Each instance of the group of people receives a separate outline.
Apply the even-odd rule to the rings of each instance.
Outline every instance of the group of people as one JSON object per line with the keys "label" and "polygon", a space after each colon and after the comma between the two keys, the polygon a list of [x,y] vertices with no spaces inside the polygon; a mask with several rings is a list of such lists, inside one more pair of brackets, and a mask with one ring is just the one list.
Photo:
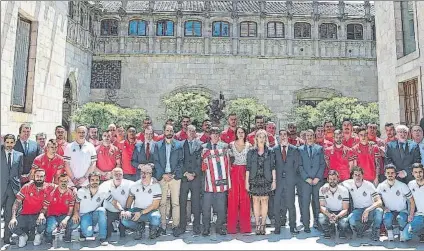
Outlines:
{"label": "group of people", "polygon": [[[167,233],[167,224],[172,222],[172,233],[176,238],[187,231],[187,223],[192,221],[194,235],[208,236],[211,232],[212,215],[216,215],[215,232],[221,235],[252,232],[251,219],[253,215],[256,235],[266,235],[267,218],[274,222],[274,234],[280,234],[288,219],[291,234],[298,234],[300,228],[296,224],[296,192],[304,233],[311,233],[311,225],[321,230],[325,238],[331,238],[335,232],[341,239],[354,232],[361,238],[370,227],[372,241],[379,240],[380,232],[387,231],[388,240],[393,241],[396,235],[393,226],[398,226],[400,241],[408,241],[415,233],[424,243],[424,167],[424,148],[423,131],[420,126],[413,126],[410,134],[408,126],[385,124],[387,139],[383,140],[377,137],[377,124],[369,124],[354,131],[351,120],[344,119],[341,130],[335,130],[331,120],[298,135],[296,125],[291,123],[277,133],[275,122],[266,123],[263,116],[255,116],[255,129],[249,134],[245,128],[237,126],[237,114],[230,114],[225,131],[213,126],[209,120],[204,120],[199,134],[187,115],[182,118],[180,131],[174,133],[174,121],[167,120],[162,135],[155,134],[150,117],[143,120],[142,131],[138,133],[135,126],[121,127],[111,123],[98,139],[98,127],[78,125],[74,142],[68,143],[65,139],[66,131],[62,125],[55,128],[56,139],[46,140],[45,134],[37,134],[37,142],[30,140],[31,126],[27,124],[20,125],[18,139],[12,133],[3,136],[1,176],[1,203],[5,223],[3,243],[12,244],[11,233],[18,235],[18,247],[24,247],[29,239],[39,246],[43,240],[51,244],[56,233],[64,233],[64,242],[70,242],[72,231],[80,226],[80,241],[98,234],[96,239],[103,245],[108,245],[116,222],[120,237],[124,237],[127,229],[134,231],[134,239],[142,239],[148,223],[148,237],[154,239]],[[311,207],[313,219],[309,219]],[[39,136],[45,139],[39,142]]]}

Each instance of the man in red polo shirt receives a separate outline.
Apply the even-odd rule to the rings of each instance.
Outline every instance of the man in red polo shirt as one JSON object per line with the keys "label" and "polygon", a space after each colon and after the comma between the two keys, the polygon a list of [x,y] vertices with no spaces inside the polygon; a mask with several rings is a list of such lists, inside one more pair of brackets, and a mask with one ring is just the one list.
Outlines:
{"label": "man in red polo shirt", "polygon": [[334,143],[334,131],[335,129],[332,121],[328,120],[324,121],[323,125],[325,133],[325,139]]}
{"label": "man in red polo shirt", "polygon": [[198,134],[197,133],[197,138],[203,143],[208,143],[210,140],[211,139],[210,134],[210,130],[212,126],[212,124],[210,120],[209,119],[205,119],[202,123],[202,128],[203,132]]}
{"label": "man in red polo shirt", "polygon": [[179,141],[183,141],[187,139],[188,138],[187,131],[187,126],[191,124],[191,120],[189,116],[184,116],[182,117],[181,126],[181,130],[174,135],[174,138]]}
{"label": "man in red polo shirt", "polygon": [[88,128],[88,141],[94,145],[94,147],[96,147],[100,145],[101,143],[98,139],[98,128],[95,126],[93,125]]}
{"label": "man in red polo shirt", "polygon": [[66,131],[64,127],[62,125],[58,125],[57,127],[56,125],[55,131],[57,146],[57,151],[56,153],[61,156],[64,156],[64,154],[67,144],[68,144],[66,140],[65,139],[65,135]]}
{"label": "man in red polo shirt", "polygon": [[104,131],[102,134],[102,144],[96,147],[97,158],[96,167],[95,171],[98,171],[101,175],[100,179],[103,181],[108,180],[112,178],[112,170],[116,167],[121,167],[121,152],[119,148],[111,144],[111,133],[108,131]]}
{"label": "man in red polo shirt", "polygon": [[[34,174],[34,180],[24,185],[16,196],[16,199],[12,208],[12,218],[8,225],[12,232],[13,233],[19,236],[18,246],[21,248],[25,246],[28,239],[28,235],[24,230],[30,232],[35,229],[36,233],[34,240],[34,246],[40,245],[41,243],[42,234],[46,227],[46,220],[45,216],[46,212],[43,208],[43,202],[46,196],[54,189],[54,185],[44,182],[45,178],[45,173],[44,169],[37,169]],[[21,213],[17,216],[19,208],[22,208]]]}
{"label": "man in red polo shirt", "polygon": [[351,148],[359,143],[359,142],[358,138],[353,135],[353,126],[351,120],[347,118],[344,118],[342,124],[343,133],[344,137],[342,142],[343,144],[344,145],[350,148]]}
{"label": "man in red polo shirt", "polygon": [[[255,118],[255,131],[254,131],[249,134],[248,134],[247,138],[250,144],[254,145],[255,136],[257,131],[261,129],[265,129],[265,125],[264,116],[260,115],[256,115]],[[271,147],[275,146],[275,140],[274,136],[268,133],[267,132],[269,145]]]}
{"label": "man in red polo shirt", "polygon": [[339,180],[342,181],[350,179],[350,168],[353,168],[354,157],[351,149],[347,147],[342,144],[343,134],[339,129],[334,132],[334,145],[330,146],[324,150],[326,165],[326,169],[325,174],[328,174],[328,170],[336,170],[339,174]]}
{"label": "man in red polo shirt", "polygon": [[68,176],[63,172],[58,179],[59,186],[58,186],[51,192],[47,196],[44,200],[43,205],[43,209],[47,214],[46,241],[50,245],[53,240],[52,232],[58,227],[58,231],[65,230],[65,242],[71,242],[72,222],[68,221],[71,219],[75,202],[75,195],[73,191],[68,187]]}
{"label": "man in red polo shirt", "polygon": [[62,157],[56,153],[57,151],[57,143],[55,139],[50,139],[47,144],[46,152],[40,155],[35,158],[32,166],[31,175],[33,177],[35,170],[40,169],[45,169],[45,182],[57,184],[57,179],[58,175],[64,171],[64,167],[65,165],[64,161]]}
{"label": "man in red polo shirt", "polygon": [[111,134],[111,143],[115,145],[116,146],[118,146],[119,145],[121,141],[119,141],[117,131],[117,127],[114,123],[108,125],[108,129],[107,129]]}
{"label": "man in red polo shirt", "polygon": [[324,150],[329,147],[333,145],[333,143],[325,138],[325,134],[324,127],[320,125],[318,125],[315,130],[315,143],[323,147]]}
{"label": "man in red polo shirt", "polygon": [[236,140],[236,136],[237,120],[237,116],[235,113],[231,113],[230,115],[229,113],[227,120],[228,124],[228,128],[221,133],[221,141],[222,141],[228,144]]}
{"label": "man in red polo shirt", "polygon": [[364,170],[364,174],[363,179],[372,182],[376,187],[379,183],[378,176],[380,169],[380,151],[377,145],[369,142],[368,140],[367,129],[364,127],[359,127],[358,132],[359,140],[360,138],[360,143],[354,146],[352,149],[354,157],[354,166],[359,166]]}
{"label": "man in red polo shirt", "polygon": [[[383,140],[378,137],[377,136],[377,128],[378,128],[377,124],[373,123],[368,123],[367,125],[368,141],[377,145],[380,151],[380,167],[384,167],[384,160],[383,156],[385,155],[385,144],[384,140]],[[384,168],[381,168],[380,171],[379,175],[378,173],[379,180],[381,183],[384,179],[385,181],[385,172]]]}
{"label": "man in red polo shirt", "polygon": [[[152,121],[150,117],[146,117],[143,121],[142,131],[138,133],[136,137],[138,142],[139,141],[144,142],[145,140],[144,130],[148,127],[151,127],[152,125]],[[157,141],[159,136],[158,134],[154,133],[153,138],[154,141]]]}
{"label": "man in red polo shirt", "polygon": [[121,153],[121,164],[124,174],[124,178],[129,180],[136,181],[137,181],[136,173],[136,169],[132,167],[131,162],[132,156],[135,148],[136,140],[136,130],[134,126],[131,125],[127,127],[127,138],[123,141],[121,141],[118,147],[120,149]]}
{"label": "man in red polo shirt", "polygon": [[[289,122],[287,127],[288,129],[289,139],[288,137],[289,144],[296,146],[298,146],[303,145],[305,141],[299,137],[297,135],[297,127],[295,123],[293,122]],[[306,138],[306,130],[305,132],[305,140]]]}
{"label": "man in red polo shirt", "polygon": [[117,127],[117,142],[120,142],[125,139],[125,128],[121,125]]}

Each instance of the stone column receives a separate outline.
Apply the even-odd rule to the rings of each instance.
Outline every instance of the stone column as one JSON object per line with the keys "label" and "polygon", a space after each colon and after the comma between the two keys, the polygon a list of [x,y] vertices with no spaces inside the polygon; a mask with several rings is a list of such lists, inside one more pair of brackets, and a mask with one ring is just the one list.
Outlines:
{"label": "stone column", "polygon": [[182,12],[183,11],[179,10],[177,12],[177,17],[176,34],[176,38],[177,54],[181,54],[182,45],[183,41],[182,42],[183,36],[183,30],[184,28],[182,22]]}
{"label": "stone column", "polygon": [[204,41],[204,53],[205,55],[209,55],[210,53],[210,47],[211,33],[209,29],[210,27],[210,18],[209,20],[210,14],[206,12],[205,17],[202,27],[202,34]]}
{"label": "stone column", "polygon": [[120,46],[119,49],[119,53],[124,54],[126,53],[126,38],[128,35],[129,21],[127,16],[125,16],[121,15],[121,19],[119,27],[119,42]]}
{"label": "stone column", "polygon": [[287,41],[287,54],[288,56],[292,56],[293,54],[293,41],[294,37],[293,24],[294,26],[293,21],[291,17],[289,17],[288,20],[286,30],[287,37],[286,35]]}
{"label": "stone column", "polygon": [[238,32],[239,26],[239,22],[238,15],[235,13],[233,13],[232,16],[233,19],[232,24],[232,48],[233,52],[232,53],[233,55],[237,55],[238,53],[239,34],[239,30]]}
{"label": "stone column", "polygon": [[149,51],[150,54],[155,53],[155,34],[155,23],[153,14],[150,14],[149,17],[148,35]]}

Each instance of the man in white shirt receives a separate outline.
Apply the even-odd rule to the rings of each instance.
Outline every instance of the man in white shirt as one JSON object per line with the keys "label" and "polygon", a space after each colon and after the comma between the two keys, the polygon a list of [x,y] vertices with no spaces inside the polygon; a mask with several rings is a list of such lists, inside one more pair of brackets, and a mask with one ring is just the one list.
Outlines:
{"label": "man in white shirt", "polygon": [[[112,171],[112,175],[113,179],[106,181],[100,185],[100,191],[110,194],[115,201],[120,205],[121,209],[124,209],[127,200],[129,196],[129,191],[134,182],[123,178],[123,170],[120,168],[114,168]],[[113,205],[110,201],[105,200],[103,205],[106,210],[107,226],[107,239],[110,239],[112,233],[113,227],[112,223],[117,220],[121,219],[124,211],[117,208],[117,205]],[[120,237],[125,237],[125,228],[120,221],[119,227]]]}
{"label": "man in white shirt", "polygon": [[[409,182],[408,186],[411,191],[415,201],[415,205],[417,209],[413,218],[412,222],[404,229],[405,235],[408,240],[412,238],[412,234],[416,234],[419,235],[419,239],[421,243],[424,243],[424,166],[420,163],[416,163],[412,165],[412,173],[415,179]],[[411,208],[412,213],[416,208]]]}
{"label": "man in white shirt", "polygon": [[153,171],[153,164],[140,164],[141,175],[141,179],[137,181],[130,187],[129,196],[126,203],[126,207],[130,209],[124,213],[122,223],[125,227],[136,230],[135,239],[138,240],[142,238],[145,228],[145,222],[149,222],[149,239],[156,239],[160,234],[158,230],[161,223],[161,215],[158,210],[162,196],[162,191],[158,182],[152,177]]}
{"label": "man in white shirt", "polygon": [[[414,213],[415,204],[410,190],[407,185],[400,181],[396,180],[396,166],[390,164],[385,167],[386,180],[379,184],[377,188],[377,191],[380,195],[384,204],[384,211],[383,222],[387,231],[389,241],[394,241],[393,224],[393,220],[395,217],[399,225],[400,235],[400,241],[405,241],[405,237],[403,231],[407,223],[408,222],[412,221]],[[407,207],[407,203],[406,199],[408,199],[410,203],[410,210],[408,213]]]}
{"label": "man in white shirt", "polygon": [[339,175],[337,171],[331,169],[328,174],[328,182],[321,188],[319,192],[320,212],[318,219],[324,233],[324,238],[328,239],[331,238],[331,232],[330,226],[333,227],[337,226],[339,233],[339,238],[343,239],[346,238],[346,232],[349,226],[348,218],[347,218],[349,207],[349,192],[345,187],[338,183],[339,179]]}
{"label": "man in white shirt", "polygon": [[379,230],[383,216],[382,203],[381,199],[372,183],[363,179],[364,172],[362,168],[357,166],[354,166],[351,171],[353,179],[350,179],[343,182],[343,185],[348,189],[351,196],[354,208],[349,217],[349,223],[351,227],[356,233],[358,238],[362,238],[366,230],[372,226],[372,231],[371,238],[374,242],[379,240]]}

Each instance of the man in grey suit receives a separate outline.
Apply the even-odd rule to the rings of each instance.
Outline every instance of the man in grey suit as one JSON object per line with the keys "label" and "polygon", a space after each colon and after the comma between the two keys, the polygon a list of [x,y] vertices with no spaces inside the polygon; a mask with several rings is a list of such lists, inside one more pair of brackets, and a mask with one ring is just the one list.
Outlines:
{"label": "man in grey suit", "polygon": [[274,147],[274,151],[276,155],[276,188],[274,198],[275,234],[280,234],[281,222],[281,216],[280,218],[281,210],[285,215],[288,209],[289,215],[290,232],[297,235],[296,222],[295,193],[295,188],[296,184],[299,179],[299,175],[300,157],[298,149],[294,146],[289,144],[288,139],[288,133],[286,129],[281,129],[279,132],[279,144]]}
{"label": "man in grey suit", "polygon": [[23,154],[13,149],[16,143],[15,136],[11,134],[7,134],[4,138],[4,144],[1,148],[1,155],[2,153],[1,162],[1,207],[4,211],[4,221],[6,225],[4,229],[4,244],[14,244],[10,242],[11,232],[7,225],[10,221],[12,216],[12,207],[14,202],[16,198],[15,196],[19,191],[21,187],[20,178],[22,173],[23,167]]}
{"label": "man in grey suit", "polygon": [[153,130],[151,126],[149,126],[145,128],[144,133],[144,142],[142,141],[138,141],[138,143],[136,143],[134,151],[132,156],[131,163],[134,168],[137,169],[137,179],[141,178],[140,173],[140,169],[138,168],[140,164],[143,164],[154,163],[154,151],[156,144],[156,143],[153,139]]}
{"label": "man in grey suit", "polygon": [[20,181],[22,185],[30,181],[29,173],[32,167],[33,162],[36,157],[42,153],[41,149],[37,142],[29,139],[31,132],[31,126],[28,124],[22,124],[19,128],[19,139],[14,146],[14,150],[23,153],[23,171],[21,176]]}
{"label": "man in grey suit", "polygon": [[161,234],[166,234],[166,204],[168,191],[170,191],[171,196],[173,227],[173,234],[175,237],[179,236],[179,230],[178,230],[180,214],[180,207],[179,203],[181,179],[183,177],[182,168],[183,160],[184,156],[181,142],[174,139],[174,131],[172,125],[165,125],[164,130],[165,139],[157,142],[154,152],[154,164],[155,168],[154,173],[155,178],[159,181],[162,191],[162,198],[160,203],[161,227],[158,232]]}
{"label": "man in grey suit", "polygon": [[304,231],[307,233],[311,233],[310,226],[310,213],[311,195],[313,200],[312,202],[314,221],[314,226],[316,226],[318,221],[318,216],[320,211],[319,204],[319,190],[323,183],[323,176],[325,168],[325,163],[324,154],[322,146],[315,144],[314,134],[314,130],[306,130],[306,144],[299,147],[301,163],[299,168],[302,181],[301,186],[301,194],[302,206],[300,209],[304,227]]}
{"label": "man in grey suit", "polygon": [[184,159],[182,169],[183,177],[181,182],[180,197],[180,229],[181,233],[185,233],[187,222],[187,201],[189,190],[191,193],[191,212],[194,214],[193,233],[198,236],[201,232],[200,220],[201,210],[200,198],[201,194],[202,177],[201,164],[202,142],[197,138],[196,127],[192,125],[187,126],[188,138],[184,141],[183,145]]}
{"label": "man in grey suit", "polygon": [[420,152],[419,145],[413,141],[407,139],[409,131],[408,127],[404,125],[397,125],[396,128],[396,134],[397,140],[387,143],[385,155],[385,165],[392,164],[396,166],[397,175],[396,178],[401,181],[407,184],[415,178],[412,175],[412,164],[417,163],[421,163],[421,156]]}

